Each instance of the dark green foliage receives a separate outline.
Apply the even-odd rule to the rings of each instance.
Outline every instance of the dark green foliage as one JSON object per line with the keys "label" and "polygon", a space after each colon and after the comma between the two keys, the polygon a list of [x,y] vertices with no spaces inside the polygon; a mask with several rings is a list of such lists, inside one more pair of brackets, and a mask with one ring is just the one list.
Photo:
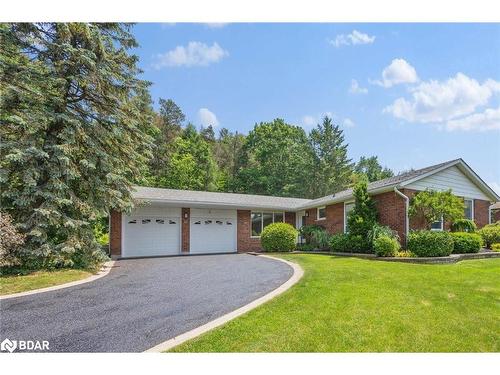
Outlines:
{"label": "dark green foliage", "polygon": [[409,216],[417,219],[422,222],[426,223],[427,229],[430,229],[432,223],[441,220],[454,222],[464,217],[464,204],[463,199],[452,194],[451,190],[443,191],[438,191],[426,190],[418,193],[411,199],[409,209]]}
{"label": "dark green foliage", "polygon": [[356,180],[359,180],[359,176],[365,176],[369,182],[381,180],[390,177],[394,176],[394,172],[386,167],[382,167],[379,162],[377,156],[367,157],[362,156],[354,168],[354,171],[356,175]]}
{"label": "dark green foliage", "polygon": [[237,132],[235,133],[230,132],[228,129],[222,128],[219,133],[219,137],[218,138],[213,146],[214,157],[218,167],[217,182],[218,190],[230,192],[235,191],[235,186],[237,179],[238,172],[240,164],[240,158],[243,146],[245,142],[245,136]]}
{"label": "dark green foliage", "polygon": [[390,238],[394,238],[399,243],[400,239],[397,231],[394,230],[387,226],[383,226],[376,222],[370,231],[369,230],[368,239],[371,243],[372,242],[381,236],[385,236]]}
{"label": "dark green foliage", "polygon": [[355,235],[350,233],[348,235],[348,252],[357,253],[372,253],[372,244],[368,239],[367,237],[359,235]]}
{"label": "dark green foliage", "polygon": [[477,227],[474,221],[473,220],[465,219],[459,219],[454,222],[453,222],[451,226],[451,230],[454,232],[468,232],[472,233],[476,231]]}
{"label": "dark green foliage", "polygon": [[352,165],[351,160],[347,156],[347,151],[348,145],[345,141],[343,131],[338,125],[334,125],[332,119],[328,117],[324,117],[323,122],[310,132],[309,139],[312,151],[312,164],[309,168],[310,175],[304,182],[308,184],[308,188],[307,197],[315,198],[327,195],[344,189],[348,186],[352,170]]}
{"label": "dark green foliage", "polygon": [[25,240],[25,236],[16,229],[14,224],[10,215],[0,212],[0,267],[10,267],[19,265],[21,262],[21,257],[20,257]]}
{"label": "dark green foliage", "polygon": [[307,196],[307,188],[304,183],[310,175],[311,153],[306,134],[302,128],[287,124],[282,119],[277,119],[272,122],[264,122],[256,125],[247,137],[241,153],[240,166],[235,186],[236,191],[246,193],[279,196],[286,196],[303,197]]}
{"label": "dark green foliage", "polygon": [[329,245],[332,252],[350,252],[349,245],[349,236],[346,234],[341,234],[335,234],[330,237]]}
{"label": "dark green foliage", "polygon": [[384,235],[380,235],[374,239],[373,244],[374,251],[377,256],[382,257],[395,257],[400,248],[400,244],[395,238]]}
{"label": "dark green foliage", "polygon": [[264,251],[271,252],[282,252],[291,251],[295,249],[296,245],[296,241],[298,232],[293,226],[287,223],[274,223],[265,227],[262,232],[260,240]]}
{"label": "dark green foliage", "polygon": [[408,243],[408,249],[418,257],[433,257],[448,256],[453,252],[454,244],[453,238],[450,233],[446,232],[432,231],[422,230],[424,231],[414,231],[409,234]]}
{"label": "dark green foliage", "polygon": [[149,114],[150,101],[146,82],[138,79],[137,57],[127,52],[137,45],[127,25],[108,23],[22,23],[0,25],[0,82],[1,88],[0,111],[2,151],[0,184],[2,208],[10,213],[22,232],[26,234],[23,261],[27,266],[75,266],[74,256],[79,256],[78,265],[100,257],[99,246],[93,236],[91,222],[98,217],[106,215],[108,209],[128,210],[131,206],[131,184],[141,178],[150,155],[151,139],[148,133],[152,121]]}
{"label": "dark green foliage", "polygon": [[[355,200],[355,206],[349,214],[347,219],[348,225],[348,231],[351,236],[358,236],[368,240],[365,242],[369,242],[368,235],[377,222],[377,212],[375,203],[368,194],[366,180],[360,180],[354,187],[353,193]],[[370,246],[369,244],[367,251],[370,247]]]}
{"label": "dark green foliage", "polygon": [[324,232],[325,228],[319,225],[305,225],[300,228],[299,233],[305,240],[307,244],[311,244],[313,239],[313,235],[318,232]]}
{"label": "dark green foliage", "polygon": [[482,239],[480,235],[475,233],[456,232],[451,233],[453,240],[454,244],[454,248],[453,253],[461,254],[466,253],[478,253],[482,246]]}
{"label": "dark green foliage", "polygon": [[482,238],[486,247],[491,248],[492,243],[500,243],[500,221],[495,222],[497,223],[490,224],[485,226],[478,231]]}

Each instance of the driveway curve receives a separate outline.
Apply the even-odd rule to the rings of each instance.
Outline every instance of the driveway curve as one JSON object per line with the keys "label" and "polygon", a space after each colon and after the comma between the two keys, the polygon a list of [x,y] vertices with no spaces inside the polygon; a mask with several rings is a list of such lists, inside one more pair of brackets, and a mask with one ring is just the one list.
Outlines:
{"label": "driveway curve", "polygon": [[59,352],[141,352],[178,335],[195,328],[236,309],[268,293],[282,284],[292,276],[293,270],[285,263],[271,259],[243,254],[192,256],[120,260],[116,262],[109,275],[90,283],[59,290],[4,300],[0,300],[0,341],[7,337],[11,340],[48,340],[50,351]]}

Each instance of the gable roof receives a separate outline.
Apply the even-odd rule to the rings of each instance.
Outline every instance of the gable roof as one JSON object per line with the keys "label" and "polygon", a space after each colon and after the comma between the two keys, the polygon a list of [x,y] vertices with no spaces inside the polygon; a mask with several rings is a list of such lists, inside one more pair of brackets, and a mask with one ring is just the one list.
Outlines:
{"label": "gable roof", "polygon": [[131,196],[137,200],[178,204],[196,205],[206,207],[215,207],[219,206],[224,207],[244,208],[253,209],[271,209],[287,211],[292,211],[297,207],[310,201],[309,199],[280,197],[257,195],[231,193],[211,192],[186,190],[182,190],[158,188],[135,186]]}
{"label": "gable roof", "polygon": [[[416,170],[409,171],[392,177],[372,182],[368,184],[368,192],[372,194],[391,190],[397,187],[403,187],[431,175],[453,166],[456,166],[474,182],[493,201],[500,200],[500,198],[473,170],[461,159],[456,159]],[[303,209],[312,208],[324,205],[351,199],[353,196],[353,189],[351,188],[337,193],[316,199],[303,204],[297,209]]]}
{"label": "gable roof", "polygon": [[[308,209],[353,199],[353,190],[349,189],[330,195],[313,200],[307,199],[245,194],[170,189],[134,186],[132,196],[136,200],[143,201],[160,202],[173,205],[195,205],[200,207],[253,209],[293,211]],[[500,201],[500,197],[460,158],[420,169],[414,170],[368,184],[368,192],[372,194],[380,193],[392,190],[396,187],[401,188],[426,177],[451,167],[456,166],[480,188],[492,201]]]}

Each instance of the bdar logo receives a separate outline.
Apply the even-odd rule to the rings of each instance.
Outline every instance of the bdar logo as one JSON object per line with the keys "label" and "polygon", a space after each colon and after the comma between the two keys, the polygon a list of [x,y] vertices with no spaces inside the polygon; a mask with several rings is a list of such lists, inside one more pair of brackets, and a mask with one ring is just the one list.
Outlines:
{"label": "bdar logo", "polygon": [[17,341],[14,340],[12,341],[7,338],[1,342],[0,346],[0,350],[3,351],[8,351],[12,353],[17,347]]}

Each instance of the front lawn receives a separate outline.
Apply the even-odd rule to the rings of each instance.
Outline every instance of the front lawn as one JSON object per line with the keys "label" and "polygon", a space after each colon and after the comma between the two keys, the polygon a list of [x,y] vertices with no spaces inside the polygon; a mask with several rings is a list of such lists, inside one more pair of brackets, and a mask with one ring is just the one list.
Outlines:
{"label": "front lawn", "polygon": [[25,275],[15,276],[9,275],[0,277],[0,295],[4,295],[48,287],[82,279],[92,275],[92,273],[84,270],[64,269],[65,270],[47,271],[40,271]]}
{"label": "front lawn", "polygon": [[274,300],[223,326],[173,349],[176,352],[496,352],[500,351],[500,259],[471,260],[449,265],[427,265],[381,262],[360,259],[306,254],[286,254],[281,257],[300,264],[306,270],[303,279],[291,289]]}

